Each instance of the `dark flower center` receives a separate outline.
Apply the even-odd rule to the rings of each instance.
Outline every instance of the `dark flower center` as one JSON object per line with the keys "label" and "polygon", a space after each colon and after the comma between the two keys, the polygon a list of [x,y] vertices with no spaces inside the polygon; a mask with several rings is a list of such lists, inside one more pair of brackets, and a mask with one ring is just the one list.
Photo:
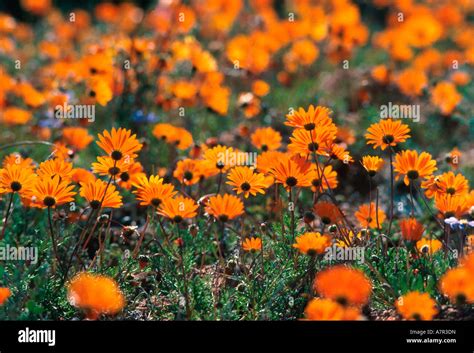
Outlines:
{"label": "dark flower center", "polygon": [[130,176],[127,172],[123,172],[120,176],[120,179],[125,182],[128,182],[126,181],[130,180]]}
{"label": "dark flower center", "polygon": [[418,313],[414,313],[412,316],[415,321],[420,321],[421,319],[421,315]]}
{"label": "dark flower center", "polygon": [[308,144],[308,147],[309,151],[313,152],[318,150],[319,146],[317,143],[313,142],[313,143]]}
{"label": "dark flower center", "polygon": [[387,144],[390,144],[394,142],[394,136],[392,135],[387,135],[383,136],[383,142]]}
{"label": "dark flower center", "polygon": [[349,303],[348,302],[347,298],[343,296],[340,296],[336,298],[336,302],[337,302],[343,306],[345,306]]}
{"label": "dark flower center", "polygon": [[309,130],[308,131],[315,129],[315,124],[313,123],[308,123],[304,125],[305,130]]}
{"label": "dark flower center", "polygon": [[94,98],[95,96],[96,98],[96,92],[92,90],[91,90],[89,94],[89,96]]}
{"label": "dark flower center", "polygon": [[456,216],[454,215],[456,214],[452,211],[447,211],[449,212],[446,212],[444,216],[446,217],[444,218],[448,218]]}
{"label": "dark flower center", "polygon": [[261,150],[265,152],[266,151],[268,151],[268,146],[265,144],[264,143],[261,147]]}
{"label": "dark flower center", "polygon": [[407,177],[412,180],[414,180],[418,179],[419,175],[418,171],[414,170],[411,170],[407,172]]}
{"label": "dark flower center", "polygon": [[43,199],[43,204],[48,207],[52,207],[53,206],[56,204],[56,200],[52,197],[48,196]]}
{"label": "dark flower center", "polygon": [[370,177],[374,177],[376,175],[376,171],[374,170],[370,170],[368,173]]}
{"label": "dark flower center", "polygon": [[112,159],[119,161],[118,160],[122,159],[123,155],[121,154],[123,153],[117,150],[114,150],[111,154]]}
{"label": "dark flower center", "polygon": [[307,251],[307,255],[311,257],[313,257],[317,255],[317,251],[314,249],[308,249]]}
{"label": "dark flower center", "polygon": [[17,181],[13,181],[10,186],[13,192],[15,192],[19,191],[22,187],[21,183],[20,183]]}
{"label": "dark flower center", "polygon": [[90,203],[90,205],[92,209],[96,209],[100,208],[101,204],[101,202],[97,200],[92,200]]}
{"label": "dark flower center", "polygon": [[464,305],[466,303],[466,299],[467,299],[465,295],[462,293],[460,293],[456,295],[456,304],[460,305]]}
{"label": "dark flower center", "polygon": [[186,171],[184,174],[184,179],[187,180],[192,180],[193,178],[193,173],[189,171]]}
{"label": "dark flower center", "polygon": [[120,173],[120,169],[117,167],[110,167],[108,171],[111,176],[116,175]]}
{"label": "dark flower center", "polygon": [[244,191],[249,191],[251,187],[251,185],[247,182],[245,182],[241,184],[241,189]]}
{"label": "dark flower center", "polygon": [[372,217],[367,217],[367,219],[366,219],[368,223],[372,222],[373,218],[372,220]]}
{"label": "dark flower center", "polygon": [[331,223],[331,219],[328,217],[321,217],[321,221],[325,224],[329,224]]}
{"label": "dark flower center", "polygon": [[153,198],[151,201],[151,205],[155,206],[153,207],[157,207],[161,204],[161,200],[157,198]]}
{"label": "dark flower center", "polygon": [[223,169],[224,167],[224,163],[222,161],[218,161],[216,164],[216,167],[219,169]]}
{"label": "dark flower center", "polygon": [[314,221],[315,217],[315,216],[313,212],[308,211],[306,212],[305,212],[304,216],[304,220],[309,223],[310,222]]}
{"label": "dark flower center", "polygon": [[225,222],[229,220],[229,217],[227,215],[223,214],[224,215],[220,215],[218,218],[221,222]]}
{"label": "dark flower center", "polygon": [[286,184],[290,187],[295,187],[293,186],[297,185],[297,179],[295,177],[291,177],[291,176],[286,179]]}
{"label": "dark flower center", "polygon": [[446,191],[447,193],[452,195],[455,194],[455,190],[456,192],[455,188],[451,187],[449,187]]}
{"label": "dark flower center", "polygon": [[312,185],[315,187],[317,187],[321,186],[321,181],[319,179],[315,179],[312,181]]}
{"label": "dark flower center", "polygon": [[173,221],[176,223],[181,223],[179,222],[183,221],[183,217],[179,215],[175,215],[177,216],[174,216]]}

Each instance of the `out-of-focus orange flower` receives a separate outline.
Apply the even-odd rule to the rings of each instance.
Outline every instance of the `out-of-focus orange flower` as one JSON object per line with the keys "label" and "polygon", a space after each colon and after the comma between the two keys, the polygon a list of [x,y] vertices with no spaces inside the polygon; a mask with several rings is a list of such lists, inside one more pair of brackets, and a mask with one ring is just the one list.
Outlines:
{"label": "out-of-focus orange flower", "polygon": [[436,306],[436,302],[430,297],[428,293],[421,293],[417,291],[413,291],[406,294],[400,297],[395,303],[397,310],[404,319],[409,320],[432,320],[434,316],[438,313]]}
{"label": "out-of-focus orange flower", "polygon": [[426,75],[423,71],[413,68],[407,68],[400,73],[397,77],[397,83],[399,88],[402,93],[408,96],[421,96],[423,89],[427,86],[428,80]]}
{"label": "out-of-focus orange flower", "polygon": [[314,205],[314,210],[316,214],[320,217],[322,222],[327,225],[330,224],[336,224],[341,220],[343,216],[341,212],[337,206],[330,202],[324,201],[320,201]]}
{"label": "out-of-focus orange flower", "polygon": [[93,140],[93,137],[89,134],[87,129],[80,127],[66,127],[62,129],[63,137],[67,144],[74,148],[76,151],[80,151],[87,147]]}
{"label": "out-of-focus orange flower", "polygon": [[314,287],[318,294],[326,298],[334,300],[343,305],[355,305],[357,306],[366,304],[372,292],[372,284],[365,274],[360,270],[348,267],[344,265],[338,265],[326,269],[318,273],[315,278]]}
{"label": "out-of-focus orange flower", "polygon": [[450,82],[442,81],[435,86],[432,91],[431,101],[434,105],[438,107],[443,115],[450,115],[456,107],[462,100],[462,96],[458,92],[454,84]]}
{"label": "out-of-focus orange flower", "polygon": [[8,299],[11,295],[11,292],[9,288],[4,287],[0,287],[0,305],[3,305]]}
{"label": "out-of-focus orange flower", "polygon": [[30,121],[32,117],[31,112],[25,110],[20,108],[14,107],[9,107],[0,112],[0,122],[7,125],[24,125]]}
{"label": "out-of-focus orange flower", "polygon": [[51,8],[52,4],[52,0],[21,0],[21,6],[27,11],[32,13],[33,14],[41,16],[46,15]]}
{"label": "out-of-focus orange flower", "polygon": [[267,95],[270,91],[270,85],[264,81],[262,80],[257,80],[253,82],[252,87],[252,91],[256,96],[263,97]]}
{"label": "out-of-focus orange flower", "polygon": [[315,298],[310,301],[307,305],[305,309],[305,319],[308,320],[326,321],[331,320],[331,321],[336,320],[338,321],[343,320],[361,320],[361,315],[358,309],[353,307],[346,307],[331,299]]}
{"label": "out-of-focus orange flower", "polygon": [[125,304],[125,300],[124,296],[115,280],[107,276],[83,272],[76,275],[69,283],[67,287],[68,295],[68,300],[70,304],[85,311],[86,315],[89,319],[97,319],[101,314],[112,315],[116,314],[124,308]]}
{"label": "out-of-focus orange flower", "polygon": [[202,161],[198,161],[190,159],[179,160],[174,171],[173,175],[178,181],[187,185],[193,185],[199,182],[203,176],[202,167]]}
{"label": "out-of-focus orange flower", "polygon": [[443,275],[439,282],[439,286],[442,293],[447,296],[454,303],[461,304],[470,303],[470,304],[474,303],[474,275],[473,270],[463,266],[461,266],[456,268],[450,269]]}

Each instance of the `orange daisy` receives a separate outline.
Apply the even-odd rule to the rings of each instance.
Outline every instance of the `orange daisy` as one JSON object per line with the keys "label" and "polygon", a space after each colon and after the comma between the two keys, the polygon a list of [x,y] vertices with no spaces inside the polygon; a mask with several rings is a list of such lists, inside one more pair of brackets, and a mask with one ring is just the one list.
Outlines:
{"label": "orange daisy", "polygon": [[4,168],[0,170],[0,194],[7,193],[14,193],[16,192],[23,196],[23,195],[28,194],[31,190],[34,184],[36,176],[32,170],[33,169],[25,168],[18,164],[9,164]]}
{"label": "orange daisy", "polygon": [[226,183],[234,187],[233,190],[238,194],[243,193],[245,198],[249,198],[249,195],[256,196],[257,193],[264,194],[267,187],[267,185],[264,174],[256,172],[253,168],[242,166],[237,166],[231,169],[227,177],[228,182]]}
{"label": "orange daisy", "polygon": [[291,143],[288,146],[288,151],[293,154],[298,154],[305,157],[314,153],[321,155],[327,155],[323,148],[327,145],[331,144],[335,137],[336,130],[331,130],[326,127],[322,127],[314,130],[308,131],[302,129],[298,129],[294,130],[292,135],[290,138]]}
{"label": "orange daisy", "polygon": [[382,225],[386,217],[385,212],[379,208],[376,215],[376,205],[373,201],[372,203],[368,204],[361,205],[355,215],[360,224],[364,228],[377,228],[377,214],[378,216],[378,225]]}
{"label": "orange daisy", "polygon": [[422,152],[419,156],[417,150],[404,150],[396,155],[393,163],[394,171],[398,173],[396,177],[397,181],[402,176],[404,176],[404,181],[405,185],[409,185],[410,181],[415,181],[421,178],[429,178],[437,169],[436,162],[428,152]]}
{"label": "orange daisy", "polygon": [[242,247],[244,251],[253,252],[260,251],[262,248],[262,242],[261,238],[255,237],[249,237],[251,238],[246,238],[242,243]]}
{"label": "orange daisy", "polygon": [[438,251],[442,248],[442,244],[440,240],[434,239],[422,238],[422,239],[416,242],[416,247],[419,253],[424,254],[428,254],[432,255]]}
{"label": "orange daisy", "polygon": [[137,200],[141,201],[139,205],[148,206],[152,206],[156,208],[165,200],[171,198],[178,192],[174,190],[174,186],[171,184],[164,183],[164,179],[157,175],[153,175],[148,178],[145,176],[139,177],[137,182],[133,185],[138,189],[132,192],[136,195]]}
{"label": "orange daisy", "polygon": [[464,195],[459,195],[443,194],[435,197],[435,203],[436,207],[441,214],[444,219],[452,217],[460,218],[463,214],[467,213],[469,209],[469,205],[467,201],[467,197]]}
{"label": "orange daisy", "polygon": [[158,208],[157,213],[172,220],[176,223],[180,223],[185,219],[194,218],[197,214],[198,206],[194,200],[180,195],[173,199],[171,198],[164,199]]}
{"label": "orange daisy", "polygon": [[286,115],[287,121],[286,119],[285,125],[293,127],[299,129],[304,129],[308,131],[313,130],[317,127],[320,128],[324,126],[335,126],[329,116],[331,112],[328,108],[320,106],[315,107],[311,104],[306,112],[303,108],[299,108],[298,110]]}
{"label": "orange daisy", "polygon": [[119,208],[123,205],[122,198],[119,193],[116,189],[114,185],[105,182],[99,179],[94,180],[96,181],[92,181],[81,184],[80,192],[80,196],[84,197],[88,201],[90,206],[92,209],[107,208]]}
{"label": "orange daisy", "polygon": [[467,179],[461,174],[455,174],[450,171],[422,182],[421,187],[425,189],[425,193],[427,197],[432,198],[436,196],[440,196],[448,194],[457,196],[462,195],[466,195],[469,191],[469,183]]}
{"label": "orange daisy", "polygon": [[282,184],[288,192],[292,187],[307,187],[311,185],[311,174],[309,171],[311,164],[303,159],[299,158],[292,158],[285,156],[279,160],[274,161],[274,167],[269,171],[275,178],[277,183]]}
{"label": "orange daisy", "polygon": [[319,167],[313,164],[313,168],[311,170],[308,175],[311,180],[311,190],[314,192],[322,192],[328,189],[334,190],[338,185],[337,173],[331,165],[325,166],[323,170]]}
{"label": "orange daisy", "polygon": [[403,239],[410,241],[416,241],[420,240],[425,229],[423,225],[420,223],[414,218],[409,218],[405,219],[401,219],[400,224],[401,232]]}
{"label": "orange daisy", "polygon": [[403,124],[400,120],[384,119],[378,123],[372,124],[367,130],[365,136],[368,145],[373,144],[373,148],[375,149],[379,146],[383,151],[389,146],[395,146],[400,143],[404,142],[410,137],[409,133],[410,129],[407,124]]}
{"label": "orange daisy", "polygon": [[178,181],[186,185],[193,185],[199,182],[203,176],[202,165],[201,161],[198,161],[188,158],[183,160],[178,161],[175,169],[173,175]]}
{"label": "orange daisy", "polygon": [[376,173],[380,171],[384,164],[384,160],[377,156],[363,156],[362,159],[362,164],[363,166],[367,171],[370,177],[375,177]]}
{"label": "orange daisy", "polygon": [[29,195],[33,201],[32,206],[40,208],[54,208],[57,206],[70,202],[74,200],[73,196],[77,193],[73,192],[74,186],[69,184],[69,181],[63,180],[57,175],[56,176],[50,177],[37,178]]}
{"label": "orange daisy", "polygon": [[135,134],[132,135],[131,131],[123,128],[116,129],[112,128],[111,133],[104,129],[103,133],[98,135],[98,140],[97,145],[106,152],[107,155],[111,157],[114,161],[127,160],[133,159],[137,157],[137,153],[142,149],[142,145],[137,139]]}
{"label": "orange daisy", "polygon": [[318,232],[308,232],[301,235],[297,236],[295,240],[296,242],[292,246],[297,249],[302,253],[310,256],[314,256],[317,254],[322,254],[325,252],[326,248],[331,246],[331,238],[327,235],[322,235]]}
{"label": "orange daisy", "polygon": [[62,180],[66,180],[70,181],[74,173],[73,170],[73,164],[64,160],[59,158],[54,158],[56,159],[51,159],[44,162],[40,163],[39,167],[37,171],[38,176],[43,177],[48,177],[59,176]]}
{"label": "orange daisy", "polygon": [[120,175],[128,171],[130,167],[133,163],[133,159],[129,161],[124,159],[115,160],[111,157],[107,156],[97,156],[97,162],[92,163],[93,172],[103,176],[108,176],[113,178],[118,179]]}
{"label": "orange daisy", "polygon": [[234,219],[244,213],[244,206],[242,200],[235,196],[228,194],[218,195],[210,197],[206,206],[206,213],[223,222]]}
{"label": "orange daisy", "polygon": [[256,129],[254,133],[251,136],[251,141],[252,145],[264,152],[269,151],[277,150],[281,146],[281,142],[282,138],[279,132],[270,127],[260,128]]}

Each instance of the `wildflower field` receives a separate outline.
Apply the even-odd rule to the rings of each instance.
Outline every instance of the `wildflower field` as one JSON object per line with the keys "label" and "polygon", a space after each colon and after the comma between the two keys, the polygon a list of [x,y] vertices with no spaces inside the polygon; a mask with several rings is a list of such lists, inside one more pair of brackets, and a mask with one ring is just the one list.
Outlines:
{"label": "wildflower field", "polygon": [[0,3],[0,320],[474,320],[474,160],[474,2],[470,0],[305,0],[283,1],[259,0],[170,0],[113,3],[85,1],[76,5],[50,0],[25,0]]}

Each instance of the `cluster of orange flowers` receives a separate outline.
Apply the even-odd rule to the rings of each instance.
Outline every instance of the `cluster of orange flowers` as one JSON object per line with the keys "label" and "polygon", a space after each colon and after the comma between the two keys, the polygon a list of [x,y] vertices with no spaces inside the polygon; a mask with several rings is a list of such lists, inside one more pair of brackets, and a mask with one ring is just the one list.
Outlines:
{"label": "cluster of orange flowers", "polygon": [[[95,7],[95,19],[106,25],[104,31],[92,25],[93,18],[84,10],[74,10],[69,17],[52,7],[52,0],[21,0],[24,10],[43,18],[46,32],[55,34],[39,39],[31,27],[0,12],[0,52],[17,60],[18,70],[36,59],[41,61],[27,77],[15,78],[0,64],[0,123],[12,129],[4,135],[14,141],[17,126],[29,127],[29,134],[44,140],[53,140],[51,157],[40,163],[14,152],[3,159],[0,171],[0,196],[8,207],[0,238],[4,237],[12,205],[19,198],[23,206],[47,210],[49,218],[56,208],[69,206],[71,222],[80,218],[76,203],[97,217],[105,209],[119,209],[134,195],[136,202],[181,229],[202,214],[226,228],[231,221],[253,216],[245,208],[264,194],[268,196],[267,210],[281,215],[284,235],[283,199],[287,197],[291,223],[291,249],[314,260],[331,246],[348,247],[370,240],[375,229],[380,234],[387,223],[390,235],[393,218],[393,203],[387,212],[387,199],[372,198],[352,213],[340,206],[334,192],[340,185],[340,166],[356,164],[348,149],[356,140],[351,129],[337,126],[329,108],[320,105],[290,109],[283,124],[292,131],[286,142],[283,129],[252,125],[265,108],[265,100],[272,88],[265,73],[273,70],[279,84],[290,85],[293,77],[310,69],[322,55],[336,65],[351,58],[355,50],[369,42],[369,29],[362,21],[359,9],[351,0],[295,1],[283,19],[270,1],[249,0],[252,21],[246,18],[244,0],[164,1],[148,12],[132,4],[101,3]],[[389,54],[390,62],[371,68],[371,79],[385,89],[392,84],[406,97],[419,98],[430,88],[430,101],[443,116],[452,116],[461,105],[460,88],[471,81],[465,68],[474,64],[473,27],[465,18],[474,5],[464,0],[440,1],[429,6],[410,1],[375,0],[375,7],[390,7],[387,27],[372,37],[375,47]],[[364,155],[360,161],[371,182],[390,173],[392,204],[395,179],[410,189],[411,214],[397,223],[403,240],[413,243],[419,256],[429,258],[447,246],[432,236],[415,216],[413,198],[415,193],[437,207],[436,223],[452,218],[467,223],[474,207],[474,194],[465,175],[457,171],[461,151],[454,149],[447,160],[452,170],[437,174],[439,163],[429,152],[400,148],[412,137],[410,126],[390,117],[369,126],[365,135],[367,144],[381,155]],[[166,112],[170,120],[176,112],[186,121],[189,107],[207,108],[222,119],[233,114],[247,123],[238,126],[236,135],[257,151],[255,160],[248,160],[251,153],[232,146],[226,136],[205,139],[176,122],[160,118],[150,130],[154,144],[167,143],[171,152],[170,165],[147,171],[139,155],[150,147],[129,129],[115,127],[98,134],[96,143],[102,152],[88,168],[78,157],[94,140],[87,119],[81,119],[77,127],[58,121],[56,130],[48,119],[57,108],[78,103],[110,108],[117,105],[111,126],[117,125],[130,96],[144,117],[152,105]],[[341,265],[322,270],[314,277],[311,288],[319,296],[310,300],[304,313],[307,319],[361,320],[363,306],[369,302],[373,285],[361,270]],[[80,272],[68,284],[69,303],[84,310],[88,318],[95,319],[101,314],[115,315],[125,307],[125,297],[112,278]],[[472,254],[440,279],[439,290],[455,303],[474,303]],[[404,319],[431,319],[437,314],[436,303],[428,294],[414,291],[402,295],[394,305]],[[241,248],[248,253],[264,252],[263,237],[242,233]],[[311,207],[296,225],[295,208],[304,195],[312,199]],[[442,41],[451,41],[457,49],[441,52],[431,46]],[[0,288],[0,306],[11,294],[8,288]],[[232,31],[242,21],[249,25],[245,32]],[[230,85],[237,78],[242,78],[240,85]],[[136,251],[146,234],[143,229]],[[431,77],[438,82],[431,87]]]}

